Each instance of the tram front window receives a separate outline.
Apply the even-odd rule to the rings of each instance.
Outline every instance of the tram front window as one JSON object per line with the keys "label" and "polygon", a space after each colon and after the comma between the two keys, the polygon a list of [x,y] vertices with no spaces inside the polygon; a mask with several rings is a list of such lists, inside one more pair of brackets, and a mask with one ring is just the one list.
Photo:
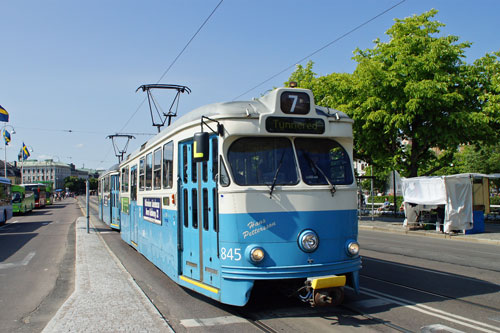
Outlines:
{"label": "tram front window", "polygon": [[283,138],[255,137],[249,137],[236,140],[229,149],[228,154],[229,163],[235,183],[242,186],[253,185],[284,185],[295,185],[299,181],[296,164],[292,147],[290,140]]}
{"label": "tram front window", "polygon": [[329,181],[332,185],[345,185],[352,184],[353,178],[350,158],[346,150],[340,144],[335,141],[328,139],[296,138],[295,145],[302,177],[305,183],[309,185],[327,185]]}

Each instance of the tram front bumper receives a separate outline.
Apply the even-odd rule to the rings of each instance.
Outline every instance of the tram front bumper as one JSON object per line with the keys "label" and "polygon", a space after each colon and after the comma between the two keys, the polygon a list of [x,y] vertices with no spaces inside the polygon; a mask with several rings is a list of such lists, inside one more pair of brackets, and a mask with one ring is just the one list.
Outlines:
{"label": "tram front bumper", "polygon": [[304,302],[308,302],[313,306],[338,305],[342,303],[344,296],[344,290],[343,288],[346,284],[346,276],[344,275],[339,276],[331,275],[332,276],[316,277],[307,278],[305,285],[306,295],[299,296]]}
{"label": "tram front bumper", "polygon": [[314,290],[321,289],[331,288],[336,287],[341,287],[345,286],[346,282],[346,276],[344,275],[339,276],[333,275],[332,276],[309,278],[308,277],[307,281]]}

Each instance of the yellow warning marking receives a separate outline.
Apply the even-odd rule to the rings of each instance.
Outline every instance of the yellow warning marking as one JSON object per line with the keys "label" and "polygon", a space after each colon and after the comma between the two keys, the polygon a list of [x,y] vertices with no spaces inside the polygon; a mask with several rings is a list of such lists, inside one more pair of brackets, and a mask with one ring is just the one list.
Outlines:
{"label": "yellow warning marking", "polygon": [[330,276],[326,277],[316,278],[311,281],[311,287],[314,289],[321,289],[344,286],[346,283],[346,276],[342,275],[343,276]]}
{"label": "yellow warning marking", "polygon": [[197,143],[198,142],[194,141],[194,158],[203,158],[204,155],[203,152],[198,152],[197,149]]}
{"label": "yellow warning marking", "polygon": [[187,277],[181,275],[180,278],[180,279],[184,281],[192,284],[199,287],[214,293],[217,294],[219,290],[215,288],[209,286],[197,281],[191,279]]}

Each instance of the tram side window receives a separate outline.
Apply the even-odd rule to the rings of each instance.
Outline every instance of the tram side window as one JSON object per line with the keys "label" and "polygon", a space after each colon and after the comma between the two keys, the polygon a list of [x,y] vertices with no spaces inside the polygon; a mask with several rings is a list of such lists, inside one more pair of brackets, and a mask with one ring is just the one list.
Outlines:
{"label": "tram side window", "polygon": [[137,199],[137,165],[136,165],[131,168],[131,176],[130,174],[131,180],[131,187],[130,185],[131,191],[131,201],[136,201]]}
{"label": "tram side window", "polygon": [[12,199],[10,189],[11,185],[9,184],[2,184],[4,183],[0,184],[0,205],[9,205]]}
{"label": "tram side window", "polygon": [[212,171],[213,179],[215,182],[217,177],[218,171],[218,143],[217,138],[213,138],[211,139],[212,151]]}
{"label": "tram side window", "polygon": [[141,158],[139,164],[139,190],[142,191],[145,189],[145,158]]}
{"label": "tram side window", "polygon": [[152,188],[152,153],[150,153],[146,155],[146,190],[151,190]]}
{"label": "tram side window", "polygon": [[109,192],[110,190],[110,177],[108,176],[106,176],[104,180],[104,192]]}
{"label": "tram side window", "polygon": [[221,186],[226,187],[230,185],[230,180],[228,174],[228,172],[226,166],[224,162],[221,157],[220,161],[221,165],[221,167],[220,182]]}
{"label": "tram side window", "polygon": [[345,185],[352,184],[353,180],[351,161],[347,152],[339,143],[333,140],[327,139],[297,138],[295,144],[301,172],[304,182],[310,185],[325,185],[329,183],[325,180],[325,175],[331,183],[335,185]]}
{"label": "tram side window", "polygon": [[124,168],[122,168],[122,174],[121,187],[121,191],[124,192],[128,192],[129,188],[129,168],[128,166]]}
{"label": "tram side window", "polygon": [[161,148],[159,148],[154,152],[153,171],[154,189],[160,189],[161,187],[161,176],[162,156],[162,152]]}
{"label": "tram side window", "polygon": [[249,137],[236,140],[230,147],[228,153],[228,158],[230,167],[235,183],[242,186],[253,185],[270,185],[274,183],[278,185],[295,185],[299,181],[294,154],[290,140],[285,138],[253,137]]}
{"label": "tram side window", "polygon": [[173,142],[171,141],[163,146],[163,188],[172,188],[173,184]]}

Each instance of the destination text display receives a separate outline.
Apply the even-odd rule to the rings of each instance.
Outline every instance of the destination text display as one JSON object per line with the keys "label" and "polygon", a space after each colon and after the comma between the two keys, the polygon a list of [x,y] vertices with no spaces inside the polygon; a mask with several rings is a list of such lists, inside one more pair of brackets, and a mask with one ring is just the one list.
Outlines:
{"label": "destination text display", "polygon": [[323,120],[319,119],[292,117],[268,117],[266,120],[266,131],[273,133],[284,133],[307,134],[323,134],[325,130],[325,124]]}

